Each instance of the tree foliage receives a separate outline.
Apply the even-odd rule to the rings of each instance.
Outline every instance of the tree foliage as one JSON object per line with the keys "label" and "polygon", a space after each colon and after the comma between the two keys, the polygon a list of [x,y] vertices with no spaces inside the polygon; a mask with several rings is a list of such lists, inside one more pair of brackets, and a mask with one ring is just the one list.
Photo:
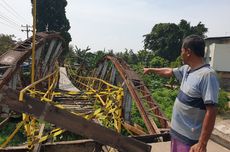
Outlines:
{"label": "tree foliage", "polygon": [[169,61],[159,56],[154,56],[150,62],[150,66],[153,67],[168,67],[169,65]]}
{"label": "tree foliage", "polygon": [[218,104],[218,111],[219,113],[229,111],[230,109],[230,108],[229,108],[227,103],[228,103],[230,99],[229,100],[228,93],[227,92],[221,89],[219,93],[218,99],[219,103]]}
{"label": "tree foliage", "polygon": [[[37,3],[36,23],[36,28],[37,32],[49,31],[53,31],[60,32],[61,35],[64,39],[66,43],[66,48],[63,52],[61,56],[61,57],[65,56],[68,52],[69,51],[68,47],[69,43],[71,40],[71,36],[68,31],[70,28],[69,20],[66,17],[65,7],[67,6],[67,1],[65,0],[38,0]],[[31,0],[31,1],[33,5],[33,0]]]}
{"label": "tree foliage", "polygon": [[14,46],[16,42],[16,41],[12,39],[15,38],[15,36],[13,35],[8,35],[0,34],[0,56],[2,54]]}
{"label": "tree foliage", "polygon": [[149,63],[150,61],[154,56],[153,52],[148,51],[145,49],[141,50],[140,49],[137,53],[138,61],[139,62],[143,64],[145,65],[143,66],[149,66]]}
{"label": "tree foliage", "polygon": [[205,37],[205,35],[204,35],[207,31],[207,29],[204,24],[203,25],[200,21],[196,26],[191,26],[190,23],[185,20],[181,20],[179,24],[178,25],[174,23],[163,23],[157,24],[153,27],[151,32],[148,34],[144,35],[145,39],[144,40],[144,48],[152,51],[157,55],[170,61],[170,62],[176,60],[177,58],[180,54],[180,49],[182,42],[183,38],[184,38],[189,35],[194,34],[201,35],[199,36]]}
{"label": "tree foliage", "polygon": [[[113,52],[111,49],[110,51],[100,50],[96,52],[91,52],[91,48],[88,46],[84,49],[78,48],[77,46],[73,47],[74,46],[70,45],[70,50],[67,56],[66,57],[65,62],[71,64],[71,65],[75,65],[83,71],[86,70],[88,72],[89,72],[96,67],[96,65],[100,59],[101,60],[105,55],[109,54],[113,54]],[[88,73],[83,73],[86,74]]]}

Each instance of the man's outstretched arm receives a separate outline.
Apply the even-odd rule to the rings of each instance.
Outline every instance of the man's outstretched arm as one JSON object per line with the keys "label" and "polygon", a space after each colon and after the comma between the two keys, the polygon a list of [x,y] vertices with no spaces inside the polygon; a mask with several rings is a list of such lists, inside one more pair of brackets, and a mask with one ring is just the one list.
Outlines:
{"label": "man's outstretched arm", "polygon": [[144,68],[144,74],[147,74],[154,73],[164,77],[172,77],[173,75],[173,69],[171,68]]}

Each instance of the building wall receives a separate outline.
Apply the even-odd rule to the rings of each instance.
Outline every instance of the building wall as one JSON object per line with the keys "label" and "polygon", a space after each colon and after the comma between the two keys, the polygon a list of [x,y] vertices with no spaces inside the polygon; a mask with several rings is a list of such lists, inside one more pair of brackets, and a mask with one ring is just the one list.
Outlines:
{"label": "building wall", "polygon": [[215,47],[215,43],[211,43],[213,44],[206,44],[205,53],[205,59],[206,63],[210,64],[211,66],[212,67],[213,67],[214,53]]}
{"label": "building wall", "polygon": [[222,43],[206,42],[205,57],[206,64],[207,63],[209,63],[213,69],[217,72],[219,77],[220,83],[221,88],[225,89],[226,91],[230,91],[230,43]]}
{"label": "building wall", "polygon": [[213,68],[217,71],[230,72],[230,44],[215,44],[215,46],[213,48],[213,53],[211,57],[212,61],[211,62]]}

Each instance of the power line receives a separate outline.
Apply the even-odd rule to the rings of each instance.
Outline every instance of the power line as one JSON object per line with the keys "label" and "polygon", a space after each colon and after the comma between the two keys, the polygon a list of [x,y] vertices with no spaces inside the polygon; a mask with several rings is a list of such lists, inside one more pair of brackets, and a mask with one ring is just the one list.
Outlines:
{"label": "power line", "polygon": [[13,29],[17,31],[20,29],[17,29],[11,25],[5,23],[0,21],[0,23],[8,27],[9,28]]}
{"label": "power line", "polygon": [[10,8],[10,11],[11,9],[13,13],[14,12],[17,16],[21,17],[21,20],[22,18],[25,22],[29,22],[21,15],[19,14],[21,13],[16,12],[14,8],[13,8],[4,0],[1,1]]}
{"label": "power line", "polygon": [[[13,12],[12,14],[12,11],[3,5],[0,5],[2,7],[6,10],[8,14],[10,14],[20,22],[22,21],[18,19],[20,18],[18,18]],[[2,4],[2,3],[1,2],[1,4]],[[22,22],[22,23],[23,23],[24,22]]]}
{"label": "power line", "polygon": [[1,19],[11,24],[14,24],[14,26],[19,26],[20,28],[20,25],[10,18],[6,16],[4,16],[0,14],[0,19]]}

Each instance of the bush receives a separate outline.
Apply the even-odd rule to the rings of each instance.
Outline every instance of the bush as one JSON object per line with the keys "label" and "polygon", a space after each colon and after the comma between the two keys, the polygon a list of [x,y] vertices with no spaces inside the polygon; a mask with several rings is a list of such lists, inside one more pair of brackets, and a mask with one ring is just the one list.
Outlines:
{"label": "bush", "polygon": [[175,100],[178,93],[178,90],[174,90],[166,88],[160,88],[158,89],[153,91],[153,97],[155,100],[159,105],[161,109],[164,113],[168,119],[171,119],[173,106]]}
{"label": "bush", "polygon": [[[16,128],[17,122],[8,122],[2,129],[1,127],[0,134],[0,145],[3,144],[10,135]],[[24,133],[24,129],[22,126],[14,137],[9,143],[8,145],[10,146],[14,146],[19,145],[25,142],[26,142],[26,135]]]}
{"label": "bush", "polygon": [[132,104],[131,117],[131,122],[134,124],[135,123],[139,125],[146,130],[148,129],[146,127],[144,121],[141,116],[135,102],[133,100]]}
{"label": "bush", "polygon": [[226,91],[222,90],[220,90],[218,100],[218,112],[225,112],[229,110],[229,108],[227,104],[228,100],[229,102],[228,93]]}

